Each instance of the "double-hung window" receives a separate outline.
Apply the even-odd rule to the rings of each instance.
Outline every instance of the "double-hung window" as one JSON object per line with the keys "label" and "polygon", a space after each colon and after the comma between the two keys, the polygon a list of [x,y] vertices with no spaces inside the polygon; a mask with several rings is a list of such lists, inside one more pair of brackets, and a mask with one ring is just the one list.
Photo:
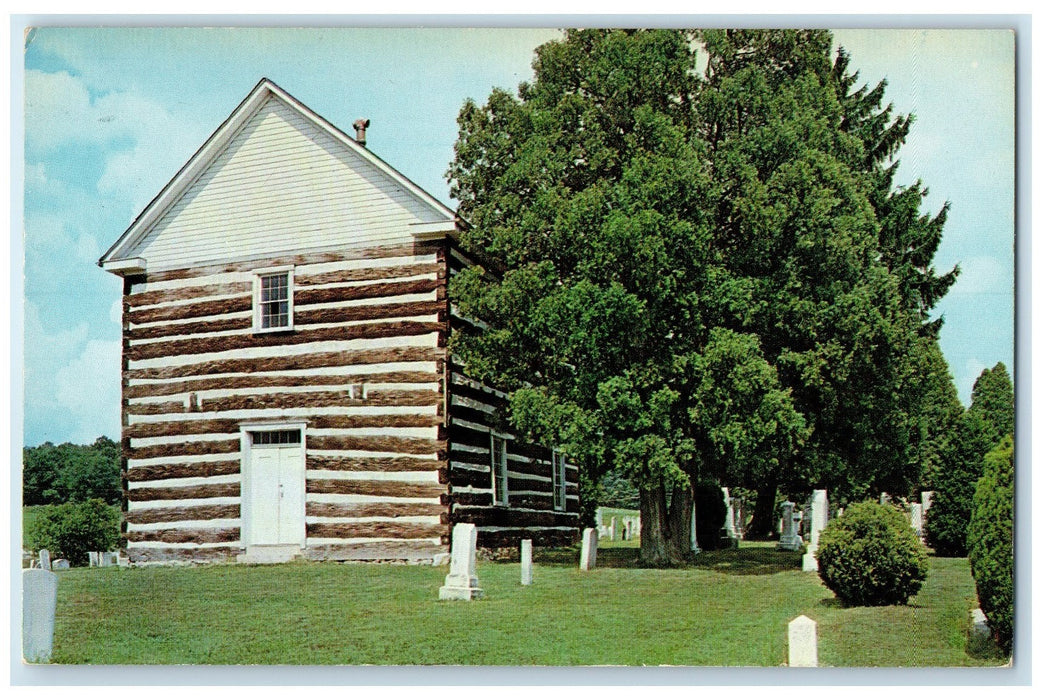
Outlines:
{"label": "double-hung window", "polygon": [[553,496],[554,509],[560,511],[566,511],[566,457],[564,453],[555,449],[552,454],[552,474]]}
{"label": "double-hung window", "polygon": [[266,332],[293,330],[293,268],[260,269],[254,273],[254,322],[254,332]]}
{"label": "double-hung window", "polygon": [[491,433],[490,440],[490,446],[493,498],[493,505],[508,506],[507,453],[507,439]]}

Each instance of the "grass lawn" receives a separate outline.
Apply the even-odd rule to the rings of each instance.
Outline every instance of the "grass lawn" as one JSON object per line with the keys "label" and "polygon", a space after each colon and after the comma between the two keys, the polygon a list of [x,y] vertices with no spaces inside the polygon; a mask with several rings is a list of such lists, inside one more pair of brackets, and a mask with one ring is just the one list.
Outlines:
{"label": "grass lawn", "polygon": [[636,567],[636,550],[628,546],[602,549],[595,571],[579,572],[576,550],[537,550],[534,586],[520,586],[520,564],[479,562],[478,573],[486,598],[471,602],[437,600],[448,567],[325,563],[295,563],[271,566],[229,566],[75,569],[60,573],[54,659],[56,663],[137,664],[378,664],[779,666],[785,662],[787,622],[803,613],[818,621],[820,662],[830,666],[962,666],[1002,664],[1001,658],[973,658],[965,652],[969,610],[976,606],[974,586],[966,560],[932,558],[929,580],[910,606],[843,609],[815,575],[799,571],[800,555],[776,551],[767,544],[745,543],[740,551],[701,554],[694,567],[680,570],[649,570]]}

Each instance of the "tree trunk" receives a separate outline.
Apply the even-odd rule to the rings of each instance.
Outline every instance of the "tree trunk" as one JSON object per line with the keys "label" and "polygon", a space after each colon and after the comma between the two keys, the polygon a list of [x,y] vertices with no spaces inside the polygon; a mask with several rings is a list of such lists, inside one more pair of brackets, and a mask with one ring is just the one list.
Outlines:
{"label": "tree trunk", "polygon": [[674,488],[668,515],[668,533],[667,548],[670,560],[679,565],[690,557],[692,549],[691,536],[692,518],[694,499],[693,484],[682,487],[678,486]]}
{"label": "tree trunk", "polygon": [[668,535],[668,530],[664,484],[659,481],[651,485],[643,485],[639,487],[641,527],[640,558],[645,565],[656,567],[669,565],[670,561],[667,539]]}
{"label": "tree trunk", "polygon": [[770,476],[757,492],[756,503],[752,520],[749,526],[746,536],[751,539],[768,539],[774,527],[774,507],[777,494],[778,480],[776,476]]}

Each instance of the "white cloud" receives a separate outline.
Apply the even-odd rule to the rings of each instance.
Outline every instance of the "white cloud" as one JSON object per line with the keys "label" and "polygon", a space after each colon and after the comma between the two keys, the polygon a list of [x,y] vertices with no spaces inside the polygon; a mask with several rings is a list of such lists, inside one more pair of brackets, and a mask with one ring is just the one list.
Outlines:
{"label": "white cloud", "polygon": [[968,295],[1003,294],[1012,297],[1013,284],[1012,269],[1010,265],[1004,264],[999,260],[990,256],[977,256],[966,259],[958,264],[961,270],[958,278],[950,293],[954,295]]}
{"label": "white cloud", "polygon": [[40,253],[54,256],[66,265],[87,264],[94,264],[102,252],[97,241],[90,233],[82,232],[77,233],[69,229],[75,222],[69,221],[66,213],[46,213],[26,212],[25,223],[25,248],[27,252]]}
{"label": "white cloud", "polygon": [[78,355],[59,370],[55,376],[55,397],[60,406],[68,412],[74,427],[69,437],[72,442],[82,443],[91,442],[100,435],[106,435],[115,439],[120,433],[120,361],[121,341],[90,340]]}
{"label": "white cloud", "polygon": [[115,324],[122,326],[122,299],[117,299],[110,305],[109,316],[110,320]]}

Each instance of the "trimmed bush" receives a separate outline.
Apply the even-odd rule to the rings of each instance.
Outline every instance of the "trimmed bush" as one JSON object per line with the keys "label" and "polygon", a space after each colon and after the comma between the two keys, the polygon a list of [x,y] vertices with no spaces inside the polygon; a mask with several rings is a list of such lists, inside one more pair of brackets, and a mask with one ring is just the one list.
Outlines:
{"label": "trimmed bush", "polygon": [[1008,654],[1011,650],[1013,630],[1013,537],[1014,451],[1012,436],[1008,436],[984,459],[984,473],[978,483],[973,503],[973,510],[968,530],[969,558],[979,600],[998,645]]}
{"label": "trimmed bush", "polygon": [[895,508],[872,502],[863,502],[849,506],[843,516],[831,521],[820,536],[817,556],[820,577],[825,584],[844,604],[854,606],[871,606],[905,604],[911,596],[917,593],[926,577],[928,564],[926,552],[905,516]]}
{"label": "trimmed bush", "polygon": [[25,541],[30,550],[48,549],[52,553],[52,557],[59,556],[67,558],[72,566],[85,566],[88,562],[88,551],[110,551],[118,545],[120,540],[120,512],[118,508],[105,504],[101,499],[92,499],[81,503],[69,503],[56,506],[43,507],[32,521],[32,530],[26,532]]}
{"label": "trimmed bush", "polygon": [[708,551],[716,550],[722,548],[721,529],[724,525],[727,509],[722,490],[718,482],[706,479],[698,482],[695,491],[695,513],[696,535],[699,548]]}

